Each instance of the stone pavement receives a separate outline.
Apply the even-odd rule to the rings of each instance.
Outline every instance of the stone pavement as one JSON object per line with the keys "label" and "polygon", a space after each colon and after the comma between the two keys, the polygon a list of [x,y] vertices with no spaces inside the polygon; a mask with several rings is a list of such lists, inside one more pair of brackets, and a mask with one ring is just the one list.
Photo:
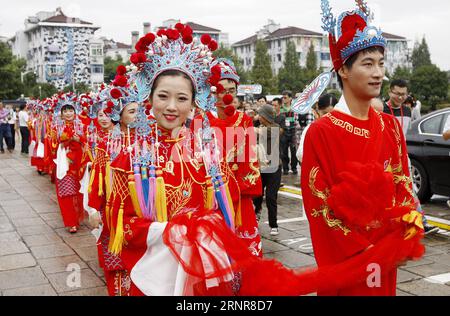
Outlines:
{"label": "stone pavement", "polygon": [[[76,235],[70,235],[64,227],[59,213],[54,186],[50,182],[48,176],[39,176],[34,168],[30,167],[28,158],[15,154],[0,155],[0,295],[7,296],[39,295],[44,296],[69,295],[100,296],[107,295],[103,274],[99,267],[95,239],[84,224]],[[270,238],[266,210],[263,211],[260,227],[263,237],[263,251],[266,257],[275,258],[292,268],[306,266],[315,264],[307,221],[298,218],[302,215],[299,201],[280,197],[279,206],[280,236]],[[450,284],[434,284],[425,280],[427,277],[450,273],[450,238],[445,236],[438,235],[426,239],[427,251],[424,259],[418,262],[412,262],[399,270],[398,295],[450,295]],[[80,268],[81,287],[71,286],[74,272],[71,267]]]}

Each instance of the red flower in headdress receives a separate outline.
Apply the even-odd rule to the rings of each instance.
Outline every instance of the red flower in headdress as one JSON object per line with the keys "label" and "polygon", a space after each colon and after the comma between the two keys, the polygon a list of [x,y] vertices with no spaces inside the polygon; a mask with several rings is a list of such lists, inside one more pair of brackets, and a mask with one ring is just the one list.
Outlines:
{"label": "red flower in headdress", "polygon": [[112,89],[110,93],[112,98],[116,99],[120,99],[118,98],[122,97],[122,92],[121,94],[120,90],[115,88],[116,89]]}
{"label": "red flower in headdress", "polygon": [[115,78],[115,79],[113,83],[115,86],[124,87],[128,84],[128,81],[126,77],[122,75],[117,75]]}
{"label": "red flower in headdress", "polygon": [[126,74],[127,70],[125,66],[123,65],[119,65],[117,68],[117,74],[122,76]]}

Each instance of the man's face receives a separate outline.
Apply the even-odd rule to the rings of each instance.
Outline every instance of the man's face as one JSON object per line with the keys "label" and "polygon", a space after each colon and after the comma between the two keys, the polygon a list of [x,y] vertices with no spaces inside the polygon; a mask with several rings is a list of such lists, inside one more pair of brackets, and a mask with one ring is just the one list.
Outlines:
{"label": "man's face", "polygon": [[398,107],[402,106],[408,95],[408,88],[406,87],[400,88],[402,87],[395,86],[390,90],[389,94],[391,103],[394,107]]}
{"label": "man's face", "polygon": [[360,99],[369,101],[380,95],[384,76],[385,76],[384,55],[378,51],[370,52],[360,53],[351,68],[349,68],[345,65],[339,70],[339,74],[343,80],[344,90],[351,90],[353,95]]}
{"label": "man's face", "polygon": [[279,112],[281,106],[279,102],[277,101],[272,101],[272,105],[276,113],[278,113],[278,110]]}
{"label": "man's face", "polygon": [[292,101],[292,97],[291,97],[288,95],[283,95],[282,99],[283,101],[283,105],[286,106],[290,106]]}
{"label": "man's face", "polygon": [[266,100],[263,98],[259,98],[257,102],[259,106],[262,106],[266,104]]}
{"label": "man's face", "polygon": [[220,107],[224,107],[223,98],[226,94],[229,94],[236,98],[237,94],[237,86],[235,82],[231,80],[225,79],[226,80],[221,80],[219,83],[224,87],[224,91],[218,94],[217,95],[217,105]]}

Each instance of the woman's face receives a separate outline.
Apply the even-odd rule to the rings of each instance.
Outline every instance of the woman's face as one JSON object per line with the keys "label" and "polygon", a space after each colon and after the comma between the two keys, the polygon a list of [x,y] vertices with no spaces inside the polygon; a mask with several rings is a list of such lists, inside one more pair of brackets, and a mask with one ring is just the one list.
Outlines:
{"label": "woman's face", "polygon": [[120,119],[120,123],[123,128],[127,128],[130,124],[134,122],[137,114],[138,112],[138,103],[133,102],[125,106],[125,107],[122,112]]}
{"label": "woman's face", "polygon": [[189,114],[193,107],[193,99],[192,84],[187,78],[180,76],[163,76],[158,79],[154,92],[150,101],[153,106],[154,115],[158,125],[166,130],[171,131],[182,126],[185,122]]}
{"label": "woman's face", "polygon": [[65,109],[62,114],[62,118],[66,121],[70,121],[68,122],[74,121],[75,117],[75,113],[74,109]]}
{"label": "woman's face", "polygon": [[108,130],[112,128],[113,126],[113,124],[110,117],[108,116],[102,110],[98,112],[98,122],[100,126],[103,130]]}

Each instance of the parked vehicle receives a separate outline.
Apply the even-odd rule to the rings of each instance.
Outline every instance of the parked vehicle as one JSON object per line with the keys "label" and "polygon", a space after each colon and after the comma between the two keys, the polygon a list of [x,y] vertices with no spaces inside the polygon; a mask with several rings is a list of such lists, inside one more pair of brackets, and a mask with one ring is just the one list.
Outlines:
{"label": "parked vehicle", "polygon": [[427,115],[412,123],[412,127],[406,137],[409,156],[411,160],[413,181],[413,187],[422,203],[427,203],[434,194],[446,196],[450,196],[450,142],[443,139],[444,128],[448,128],[450,124],[450,107]]}

